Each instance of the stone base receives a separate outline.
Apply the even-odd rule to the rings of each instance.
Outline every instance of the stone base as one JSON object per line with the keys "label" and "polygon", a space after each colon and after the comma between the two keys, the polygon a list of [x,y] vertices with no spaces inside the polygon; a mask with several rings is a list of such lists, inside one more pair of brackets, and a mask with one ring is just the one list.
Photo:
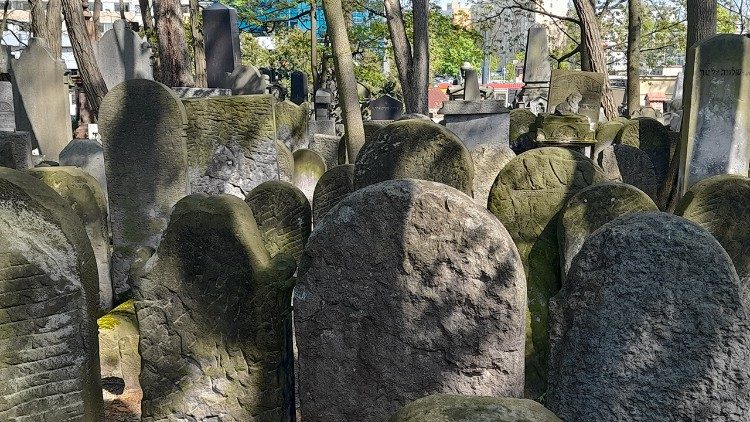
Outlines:
{"label": "stone base", "polygon": [[509,145],[509,135],[510,123],[509,110],[503,105],[503,101],[495,100],[486,100],[482,101],[453,101],[445,102],[440,112],[444,114],[443,124],[461,139],[465,146],[470,150],[481,144],[498,144]]}

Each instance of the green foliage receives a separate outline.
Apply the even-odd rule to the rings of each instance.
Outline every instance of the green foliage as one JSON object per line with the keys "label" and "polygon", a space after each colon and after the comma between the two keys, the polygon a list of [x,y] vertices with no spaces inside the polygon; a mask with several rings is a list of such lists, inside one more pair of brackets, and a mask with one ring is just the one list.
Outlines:
{"label": "green foliage", "polygon": [[737,33],[737,28],[740,22],[740,17],[736,14],[730,12],[727,8],[721,6],[717,6],[717,33]]}
{"label": "green foliage", "polygon": [[428,26],[429,34],[431,74],[438,75],[457,76],[460,72],[460,68],[463,62],[469,62],[477,69],[481,68],[483,57],[481,46],[482,39],[479,33],[474,29],[453,25],[451,18],[433,10],[430,14]]}

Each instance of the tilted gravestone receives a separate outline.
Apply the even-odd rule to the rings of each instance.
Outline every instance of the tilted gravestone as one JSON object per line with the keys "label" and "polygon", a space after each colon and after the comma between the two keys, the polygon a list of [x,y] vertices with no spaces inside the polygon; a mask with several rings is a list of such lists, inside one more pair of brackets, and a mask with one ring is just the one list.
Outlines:
{"label": "tilted gravestone", "polygon": [[339,164],[339,147],[342,142],[342,138],[338,136],[316,134],[312,136],[309,149],[318,153],[324,160],[328,169],[333,168]]}
{"label": "tilted gravestone", "polygon": [[171,209],[175,203],[189,192],[188,187],[185,136],[186,114],[181,102],[169,88],[157,82],[143,79],[133,79],[120,84],[106,95],[100,108],[99,115],[107,181],[112,243],[111,275],[116,302],[120,302],[119,298],[129,290],[127,279],[131,264],[142,248],[155,249],[168,222]]}
{"label": "tilted gravestone", "polygon": [[660,181],[656,174],[653,164],[647,153],[640,149],[627,145],[616,144],[605,148],[596,158],[597,164],[603,169],[609,180],[620,180],[641,190],[656,201]]}
{"label": "tilted gravestone", "polygon": [[83,223],[94,253],[98,270],[99,290],[99,312],[104,314],[113,308],[113,292],[110,274],[110,259],[111,253],[109,241],[109,234],[106,199],[97,181],[92,176],[77,168],[64,166],[46,167],[29,170],[29,174],[37,178],[50,187],[70,204],[72,208]]}
{"label": "tilted gravestone", "polygon": [[368,103],[371,113],[371,120],[398,120],[403,114],[403,110],[404,106],[402,102],[390,95],[386,94]]}
{"label": "tilted gravestone", "polygon": [[509,145],[516,154],[519,154],[536,147],[535,139],[536,137],[536,129],[535,125],[536,119],[536,115],[528,109],[519,109],[510,109],[509,116]]}
{"label": "tilted gravestone", "polygon": [[276,124],[274,118],[274,107],[275,99],[270,95],[254,95],[250,96],[217,97],[198,99],[183,99],[188,118],[187,137],[188,172],[192,193],[228,193],[242,198],[255,187],[268,180],[276,180],[280,179],[276,139]]}
{"label": "tilted gravestone", "polygon": [[74,166],[80,168],[95,178],[99,183],[106,198],[108,194],[107,189],[105,169],[103,149],[101,144],[97,141],[93,139],[73,139],[68,144],[60,153],[59,163],[63,166]]}
{"label": "tilted gravestone", "polygon": [[309,91],[307,75],[305,72],[296,70],[291,72],[290,78],[291,82],[290,83],[291,87],[290,100],[294,103],[298,105],[308,101],[309,97]]}
{"label": "tilted gravestone", "polygon": [[625,123],[620,121],[613,120],[598,125],[595,136],[597,142],[594,148],[594,157],[597,157],[602,150],[614,144],[617,137]]}
{"label": "tilted gravestone", "polygon": [[205,47],[206,72],[208,87],[212,88],[221,87],[226,73],[230,73],[241,64],[241,56],[237,10],[216,2],[203,9],[202,15],[203,19],[203,30]]}
{"label": "tilted gravestone", "polygon": [[0,132],[0,166],[20,170],[31,168],[33,167],[32,150],[31,138],[29,132]]}
{"label": "tilted gravestone", "polygon": [[320,178],[326,171],[326,164],[323,158],[315,151],[307,149],[300,149],[294,152],[294,167],[293,184],[303,192],[310,202],[312,202],[314,190],[317,183]]}
{"label": "tilted gravestone", "polygon": [[269,181],[263,183],[252,190],[244,200],[251,209],[265,246],[271,257],[279,253],[286,253],[298,261],[301,255],[312,228],[312,212],[310,203],[302,191],[288,182],[276,181]]}
{"label": "tilted gravestone", "polygon": [[346,164],[334,167],[326,171],[317,182],[313,195],[312,207],[313,215],[313,221],[317,224],[324,215],[350,193],[354,192],[354,164]]}
{"label": "tilted gravestone", "polygon": [[729,258],[715,239],[706,231],[685,219],[664,213],[640,213],[623,216],[594,232],[586,241],[571,266],[566,283],[551,304],[549,385],[545,405],[565,421],[741,420],[750,419],[750,317],[746,295]]}
{"label": "tilted gravestone", "polygon": [[0,168],[0,293],[0,345],[0,420],[67,420],[98,421],[103,420],[96,324],[98,301],[98,287],[96,262],[82,223],[67,202],[42,182],[31,176],[12,169]]}
{"label": "tilted gravestone", "polygon": [[400,410],[390,418],[388,422],[462,422],[479,421],[512,422],[528,421],[539,422],[562,422],[553,413],[540,404],[532,400],[524,399],[474,396],[470,395],[464,396],[441,394],[435,394],[414,401]]}
{"label": "tilted gravestone", "polygon": [[[464,194],[448,186],[427,181],[410,179],[387,181],[358,190],[345,198],[317,223],[303,254],[294,295],[294,316],[298,353],[301,412],[303,420],[382,421],[411,400],[435,393],[447,393],[518,397],[522,396],[525,295],[526,290],[520,258],[510,237],[500,222]],[[336,366],[330,362],[347,362]]]}
{"label": "tilted gravestone", "polygon": [[61,150],[65,147],[72,137],[72,129],[68,96],[68,89],[63,79],[64,71],[62,64],[53,58],[44,39],[35,37],[29,39],[28,45],[18,59],[11,60],[14,104],[17,130],[31,133],[32,144],[48,160],[57,161]]}
{"label": "tilted gravestone", "polygon": [[230,195],[197,195],[186,196],[176,204],[156,254],[135,277],[134,290],[135,307],[141,335],[139,347],[142,364],[140,382],[143,390],[142,411],[143,420],[205,420],[218,419],[232,421],[269,420],[294,421],[293,362],[291,343],[291,278],[296,266],[286,254],[272,260],[266,250],[250,209],[241,199]]}
{"label": "tilted gravestone", "polygon": [[666,178],[670,160],[670,141],[667,129],[657,120],[650,118],[638,118],[631,120],[625,124],[616,137],[616,143],[632,146],[640,149],[647,153],[653,164],[657,179],[657,183],[661,183]]}
{"label": "tilted gravestone", "polygon": [[11,82],[5,81],[0,81],[0,132],[14,132],[16,129],[16,122],[13,95],[13,87]]}
{"label": "tilted gravestone", "polygon": [[151,60],[151,49],[149,43],[128,27],[128,21],[119,18],[113,23],[113,28],[105,32],[93,48],[97,64],[108,89],[112,89],[118,84],[126,80],[135,79],[153,79],[153,72]]}
{"label": "tilted gravestone", "polygon": [[279,180],[288,182],[292,182],[294,173],[294,157],[292,151],[282,142],[277,139],[275,142],[277,156],[276,160],[278,167]]}
{"label": "tilted gravestone", "polygon": [[593,72],[573,71],[553,69],[551,73],[551,77],[547,113],[553,113],[558,105],[566,101],[569,96],[574,93],[580,94],[582,98],[579,103],[579,109],[578,113],[587,116],[591,124],[599,122],[599,116],[601,100],[604,83],[604,74]]}
{"label": "tilted gravestone", "polygon": [[702,180],[691,187],[677,205],[675,213],[699,225],[713,235],[719,242],[729,255],[744,285],[750,282],[750,178],[737,175],[719,175]]}
{"label": "tilted gravestone", "polygon": [[545,392],[548,348],[548,300],[558,292],[560,286],[557,232],[559,212],[568,199],[583,188],[606,180],[606,176],[590,159],[576,152],[556,147],[546,147],[528,151],[515,157],[500,171],[490,192],[488,208],[508,230],[518,248],[526,272],[529,298],[530,331],[527,331],[526,358],[526,397],[536,398]]}
{"label": "tilted gravestone", "polygon": [[632,186],[622,183],[605,182],[592,185],[581,190],[568,200],[561,212],[557,233],[558,235],[562,284],[564,285],[567,273],[575,256],[577,255],[588,236],[602,226],[622,215],[639,212],[654,212],[659,211],[653,200],[642,191]]}
{"label": "tilted gravestone", "polygon": [[475,202],[480,205],[486,207],[488,202],[489,194],[492,186],[499,172],[509,161],[517,155],[506,145],[498,144],[480,144],[471,150],[471,155],[475,171],[473,189]]}
{"label": "tilted gravestone", "polygon": [[222,82],[220,88],[230,89],[233,95],[265,94],[267,83],[263,78],[261,74],[255,67],[248,65],[237,65],[231,73],[226,73]]}
{"label": "tilted gravestone", "polygon": [[373,139],[365,143],[356,158],[355,173],[355,185],[358,189],[381,181],[404,178],[410,178],[435,181],[451,186],[471,196],[473,187],[474,171],[473,164],[469,152],[459,138],[441,125],[422,120],[413,119],[394,122],[378,130]]}
{"label": "tilted gravestone", "polygon": [[307,148],[310,141],[308,135],[309,113],[309,103],[299,105],[287,100],[279,102],[276,102],[274,106],[274,113],[276,125],[277,139],[281,141],[292,151],[302,148]]}
{"label": "tilted gravestone", "polygon": [[97,320],[99,331],[99,348],[104,406],[104,421],[141,421],[140,401],[142,394],[138,378],[140,373],[141,363],[138,351],[139,333],[133,300],[128,300]]}

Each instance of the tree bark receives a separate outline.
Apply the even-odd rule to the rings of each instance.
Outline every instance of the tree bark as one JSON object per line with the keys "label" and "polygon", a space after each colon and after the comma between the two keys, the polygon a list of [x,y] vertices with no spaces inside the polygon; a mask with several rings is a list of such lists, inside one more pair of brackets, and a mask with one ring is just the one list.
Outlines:
{"label": "tree bark", "polygon": [[185,34],[182,22],[179,0],[153,0],[156,33],[158,40],[158,47],[160,62],[160,74],[159,81],[170,87],[185,86],[194,86],[194,81],[190,71]]}
{"label": "tree bark", "polygon": [[687,3],[687,50],[696,43],[703,39],[716,34],[717,22],[716,23],[717,0],[688,0]]}
{"label": "tree bark", "polygon": [[589,55],[591,62],[591,71],[604,74],[604,84],[602,94],[602,105],[606,117],[611,120],[618,116],[617,107],[614,101],[612,90],[610,85],[607,66],[597,17],[594,9],[589,0],[574,0],[574,5],[578,14],[585,36],[582,40],[584,49],[588,50]]}
{"label": "tree bark", "polygon": [[364,131],[358,96],[351,50],[347,33],[341,0],[323,0],[323,7],[327,24],[327,31],[331,41],[334,64],[340,108],[341,108],[348,142],[347,151],[351,161],[355,160],[360,149],[365,141]]}
{"label": "tree bark", "polygon": [[99,24],[100,26],[100,17],[102,9],[102,4],[101,0],[94,0],[94,9],[92,14],[93,32],[93,37],[94,41],[98,41],[101,37],[100,29]]}
{"label": "tree bark", "polygon": [[47,41],[54,59],[60,59],[62,51],[61,40],[62,42],[62,19],[61,0],[49,0],[46,11],[46,25],[48,33],[48,37]]}
{"label": "tree bark", "polygon": [[33,36],[43,38],[49,42],[49,34],[47,30],[47,23],[45,10],[41,0],[29,0],[31,8],[30,13],[31,20],[30,25],[30,29]]}
{"label": "tree bark", "polygon": [[98,116],[98,110],[102,100],[107,92],[107,88],[94,57],[93,50],[90,39],[87,35],[84,19],[82,5],[80,0],[62,0],[62,9],[72,48],[84,89],[94,114]]}
{"label": "tree bark", "polygon": [[415,99],[414,109],[406,112],[413,113],[428,114],[428,100],[427,96],[429,85],[429,49],[428,34],[429,4],[428,0],[412,0],[413,20],[413,38],[414,42],[413,55],[413,68],[412,95]]}
{"label": "tree bark", "polygon": [[197,0],[190,0],[190,15],[191,31],[193,39],[193,52],[195,71],[195,83],[196,87],[207,87],[206,59],[205,54],[205,45],[202,31],[200,23],[200,8]]}
{"label": "tree bark", "polygon": [[310,11],[310,25],[311,37],[310,41],[311,59],[311,74],[313,90],[313,97],[318,85],[318,75],[317,71],[318,67],[317,40],[317,0],[312,0],[310,4],[311,8]]}
{"label": "tree bark", "polygon": [[407,37],[401,6],[399,0],[384,0],[386,19],[388,27],[400,84],[407,114],[417,112],[418,106],[416,99],[412,91],[412,84],[414,68],[411,45]]}
{"label": "tree bark", "polygon": [[629,0],[628,3],[628,41],[626,54],[627,58],[627,104],[628,114],[631,114],[640,107],[640,83],[639,79],[640,67],[640,48],[641,26],[641,0]]}
{"label": "tree bark", "polygon": [[581,71],[592,71],[592,67],[590,55],[588,48],[584,48],[584,41],[587,37],[585,26],[582,24],[579,25],[580,31],[580,35],[581,43],[579,47],[579,50],[581,62]]}

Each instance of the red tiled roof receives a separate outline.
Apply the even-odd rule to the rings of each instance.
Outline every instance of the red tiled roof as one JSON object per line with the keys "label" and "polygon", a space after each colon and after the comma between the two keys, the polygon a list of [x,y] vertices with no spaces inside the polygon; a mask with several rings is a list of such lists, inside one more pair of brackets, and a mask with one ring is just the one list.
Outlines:
{"label": "red tiled roof", "polygon": [[428,109],[437,109],[441,107],[443,102],[449,100],[449,97],[438,87],[431,87],[428,91]]}
{"label": "red tiled roof", "polygon": [[652,102],[665,102],[667,98],[666,99],[666,94],[663,92],[649,92],[648,94],[647,92],[645,99]]}

